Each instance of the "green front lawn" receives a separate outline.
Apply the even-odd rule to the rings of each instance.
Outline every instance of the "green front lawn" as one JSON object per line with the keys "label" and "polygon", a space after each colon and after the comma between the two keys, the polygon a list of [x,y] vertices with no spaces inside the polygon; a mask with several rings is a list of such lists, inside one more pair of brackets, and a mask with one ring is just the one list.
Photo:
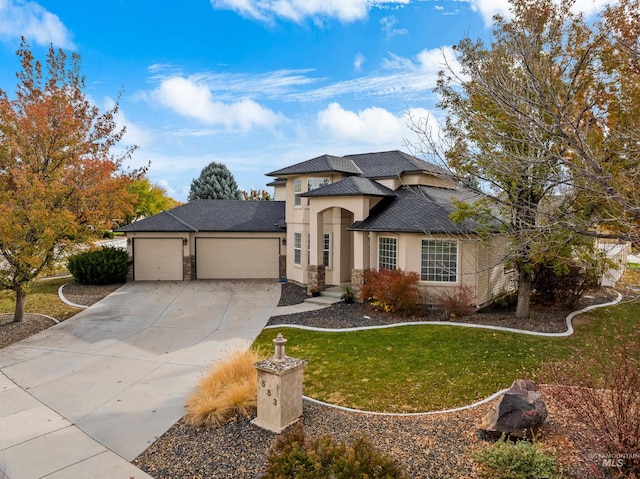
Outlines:
{"label": "green front lawn", "polygon": [[[26,313],[36,313],[48,315],[60,320],[68,319],[79,312],[78,308],[73,308],[67,305],[60,300],[57,292],[60,286],[71,281],[71,278],[61,278],[57,279],[44,281],[37,281],[33,286],[27,296],[25,307]],[[0,290],[0,313],[13,313],[15,309],[15,292],[7,290]]]}
{"label": "green front lawn", "polygon": [[287,338],[287,355],[309,360],[304,377],[304,395],[335,404],[365,410],[395,412],[419,412],[449,408],[472,403],[508,386],[516,379],[528,377],[535,379],[537,371],[542,363],[553,358],[569,358],[574,346],[587,353],[595,342],[601,346],[614,346],[618,333],[633,334],[640,340],[640,302],[594,311],[590,316],[591,320],[576,326],[576,333],[568,338],[548,338],[469,328],[446,326],[413,326],[345,333],[319,333],[288,328],[266,329],[254,344],[270,352],[273,348],[272,341],[279,332]]}

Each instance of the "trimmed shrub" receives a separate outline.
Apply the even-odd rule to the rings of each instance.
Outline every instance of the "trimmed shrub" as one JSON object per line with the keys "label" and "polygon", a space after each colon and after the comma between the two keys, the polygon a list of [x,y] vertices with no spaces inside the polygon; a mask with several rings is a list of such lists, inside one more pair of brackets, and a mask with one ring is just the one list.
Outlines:
{"label": "trimmed shrub", "polygon": [[365,271],[364,277],[364,284],[361,290],[360,296],[362,301],[369,301],[372,306],[381,306],[386,312],[395,313],[409,313],[416,309],[420,297],[418,288],[419,276],[416,272],[405,272],[399,269],[390,270],[384,269],[377,271],[373,269]]}
{"label": "trimmed shrub", "polygon": [[400,467],[395,461],[376,450],[368,439],[360,438],[355,440],[351,446],[341,442],[337,442],[330,436],[323,436],[316,439],[306,439],[301,423],[296,423],[285,435],[280,437],[270,452],[266,471],[263,477],[269,479],[403,479],[407,477]]}
{"label": "trimmed shrub", "polygon": [[120,283],[125,282],[129,267],[130,262],[127,251],[119,248],[109,247],[103,247],[102,249],[83,252],[73,255],[69,257],[67,267],[77,283],[88,285],[102,285]]}
{"label": "trimmed shrub", "polygon": [[218,363],[209,375],[202,379],[196,392],[188,399],[184,419],[187,424],[196,427],[216,427],[240,416],[251,417],[255,412],[257,405],[257,371],[252,365],[262,359],[260,352],[253,350],[233,352],[227,359]]}
{"label": "trimmed shrub", "polygon": [[543,267],[536,269],[534,274],[533,289],[533,299],[540,303],[555,304],[561,305],[569,308],[574,307],[586,291],[599,287],[601,274],[597,268],[589,268],[572,264],[562,271],[557,271],[552,267]]}
{"label": "trimmed shrub", "polygon": [[503,435],[492,447],[471,453],[472,458],[479,464],[479,477],[483,479],[561,479],[563,475],[554,456],[542,450],[538,445],[525,440],[521,440],[514,443],[506,439]]}
{"label": "trimmed shrub", "polygon": [[610,470],[613,466],[625,477],[640,477],[640,352],[636,343],[618,336],[620,345],[612,351],[607,350],[597,344],[593,344],[593,351],[586,355],[575,352],[570,361],[550,363],[544,367],[544,376],[548,382],[556,384],[553,389],[553,396],[577,422],[585,426],[584,440],[589,449],[602,454],[604,458],[614,458],[614,462],[609,464],[597,464]]}
{"label": "trimmed shrub", "polygon": [[473,305],[474,294],[471,287],[467,285],[461,285],[449,290],[444,291],[438,295],[437,300],[438,303],[442,308],[445,319],[450,319],[451,316],[460,317],[472,314],[476,309]]}

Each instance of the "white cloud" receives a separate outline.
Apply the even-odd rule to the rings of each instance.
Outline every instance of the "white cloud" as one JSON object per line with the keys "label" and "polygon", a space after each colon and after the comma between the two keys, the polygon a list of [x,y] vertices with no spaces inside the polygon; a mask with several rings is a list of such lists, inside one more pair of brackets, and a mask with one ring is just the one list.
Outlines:
{"label": "white cloud", "polygon": [[[484,19],[485,25],[489,26],[493,24],[493,15],[500,14],[506,18],[510,16],[510,5],[508,0],[467,0],[473,10],[479,12]],[[573,11],[580,12],[590,15],[598,12],[612,2],[609,0],[576,0],[573,6]]]}
{"label": "white cloud", "polygon": [[70,33],[58,16],[48,11],[37,3],[18,0],[0,0],[0,38],[14,39],[23,36],[29,41],[33,41],[37,44],[44,46],[51,44],[60,48],[75,49]]}
{"label": "white cloud", "polygon": [[391,4],[408,4],[410,0],[210,0],[213,8],[233,10],[244,16],[263,21],[271,21],[275,16],[299,23],[306,18],[318,19],[319,17],[336,18],[344,23],[362,19],[366,17],[371,7],[381,7]]}
{"label": "white cloud", "polygon": [[366,59],[361,53],[359,53],[355,56],[354,61],[354,68],[356,71],[360,71]]}
{"label": "white cloud", "polygon": [[382,30],[385,34],[387,39],[397,35],[405,35],[409,33],[407,29],[401,28],[394,28],[397,23],[397,18],[393,15],[384,17],[380,20],[381,27],[382,25]]}
{"label": "white cloud", "polygon": [[334,102],[318,113],[318,124],[321,129],[327,132],[335,139],[374,145],[386,144],[399,146],[404,144],[406,137],[412,134],[410,129],[411,119],[415,122],[429,121],[429,125],[436,124],[431,120],[432,116],[426,109],[415,109],[398,116],[385,109],[376,107],[367,108],[357,112],[346,110],[339,104]]}
{"label": "white cloud", "polygon": [[183,116],[196,119],[206,124],[213,125],[222,125],[228,128],[238,127],[244,130],[248,130],[254,127],[272,127],[282,119],[280,115],[250,99],[245,98],[234,102],[225,102],[214,99],[211,89],[205,83],[182,77],[172,77],[161,81],[160,85],[150,96],[164,106]]}

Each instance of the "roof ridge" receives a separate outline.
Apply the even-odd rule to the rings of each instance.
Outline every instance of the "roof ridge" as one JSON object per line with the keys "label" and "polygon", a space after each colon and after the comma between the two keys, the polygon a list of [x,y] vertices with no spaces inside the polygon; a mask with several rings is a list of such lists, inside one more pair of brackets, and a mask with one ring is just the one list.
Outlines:
{"label": "roof ridge", "polygon": [[164,213],[168,214],[168,215],[194,232],[198,232],[198,229],[194,227],[174,214],[169,211],[165,211]]}

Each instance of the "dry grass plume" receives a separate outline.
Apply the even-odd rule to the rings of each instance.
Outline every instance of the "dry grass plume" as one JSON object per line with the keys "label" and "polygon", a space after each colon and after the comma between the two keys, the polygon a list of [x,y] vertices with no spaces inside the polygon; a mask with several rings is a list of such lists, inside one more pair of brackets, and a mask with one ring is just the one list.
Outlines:
{"label": "dry grass plume", "polygon": [[241,415],[249,418],[255,411],[257,406],[257,373],[253,364],[264,357],[258,351],[252,350],[233,352],[228,358],[217,363],[209,375],[202,379],[197,390],[187,401],[184,419],[187,424],[192,426],[209,428],[218,426]]}

